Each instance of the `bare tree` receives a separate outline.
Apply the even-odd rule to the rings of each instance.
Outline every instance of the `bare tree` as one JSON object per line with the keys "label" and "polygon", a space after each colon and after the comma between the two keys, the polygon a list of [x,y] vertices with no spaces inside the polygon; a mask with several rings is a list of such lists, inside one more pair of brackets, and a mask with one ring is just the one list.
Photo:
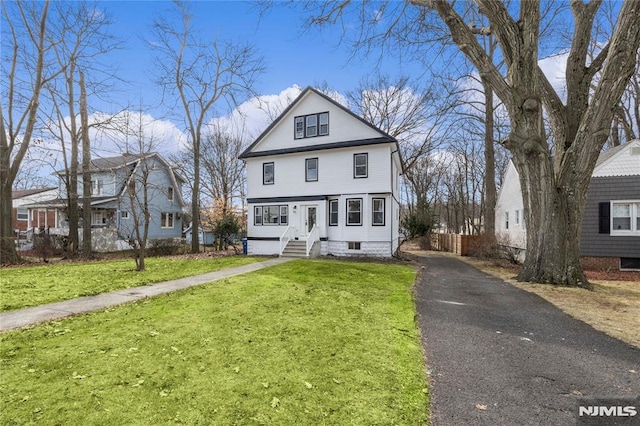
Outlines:
{"label": "bare tree", "polygon": [[[193,150],[193,160],[192,223],[194,231],[199,229],[200,156],[203,128],[220,102],[226,102],[228,106],[237,104],[236,100],[239,95],[250,92],[255,79],[263,69],[263,62],[250,45],[216,40],[205,42],[198,38],[194,22],[194,13],[189,2],[173,1],[175,19],[157,19],[153,26],[153,42],[148,43],[157,53],[156,65],[159,72],[158,82],[169,95],[179,104],[184,115],[186,127]],[[194,237],[191,248],[194,253],[199,251],[199,241]]]}
{"label": "bare tree", "polygon": [[398,140],[404,169],[404,176],[410,187],[407,195],[409,222],[414,227],[419,226],[424,230],[429,229],[432,221],[431,205],[428,199],[428,190],[432,186],[435,176],[425,173],[432,161],[428,158],[441,144],[447,131],[445,124],[445,113],[449,107],[446,97],[439,96],[437,85],[432,82],[424,87],[405,76],[394,78],[378,74],[371,78],[362,80],[356,89],[345,94],[350,105],[366,120]]}
{"label": "bare tree", "polygon": [[0,263],[15,262],[18,258],[13,239],[12,216],[12,200],[11,195],[12,187],[30,145],[37,119],[40,102],[40,94],[45,83],[59,72],[56,67],[49,67],[45,57],[51,46],[47,40],[46,34],[48,26],[49,1],[29,3],[2,1],[2,49],[3,53],[2,68],[2,102],[0,106],[0,255]]}
{"label": "bare tree", "polygon": [[[465,20],[463,5],[445,0],[413,0],[394,8],[392,1],[374,5],[377,10],[385,10],[385,22],[391,22],[390,26],[379,26],[380,19],[370,19],[368,3],[360,7],[362,20],[362,39],[379,41],[400,34],[421,37],[423,43],[444,38],[454,44],[476,68],[479,74],[504,104],[510,118],[511,132],[501,143],[511,151],[519,175],[528,227],[527,240],[527,256],[518,280],[573,286],[590,287],[581,267],[579,252],[580,233],[587,189],[596,160],[610,132],[615,109],[635,70],[640,42],[640,8],[634,0],[623,1],[611,38],[592,61],[587,61],[594,20],[603,0],[594,0],[588,3],[571,2],[574,30],[567,59],[566,80],[566,103],[562,100],[538,65],[540,35],[546,22],[542,20],[541,0],[531,0],[507,7],[504,3],[493,0],[473,0],[489,25],[481,29],[475,28]],[[331,23],[342,17],[350,2],[334,1],[319,5],[312,22]],[[495,36],[506,71],[502,73],[477,40],[478,31]],[[548,115],[552,133],[553,146],[548,145],[543,123],[543,108]],[[439,31],[436,38],[430,30]]]}
{"label": "bare tree", "polygon": [[[81,143],[88,142],[89,133],[82,123],[82,116],[86,115],[86,126],[89,126],[88,115],[88,87],[94,94],[107,91],[106,81],[113,80],[114,76],[108,74],[108,67],[97,67],[96,62],[101,55],[118,48],[118,41],[107,31],[112,20],[103,12],[97,13],[95,4],[85,1],[71,3],[57,2],[52,13],[56,18],[46,35],[52,45],[52,52],[58,65],[63,71],[59,79],[49,81],[46,86],[52,110],[46,118],[45,127],[52,136],[60,142],[64,165],[64,171],[61,176],[65,185],[67,202],[67,217],[69,225],[67,257],[75,257],[80,249],[78,233],[80,220],[79,196],[78,189],[79,158],[81,151]],[[91,256],[90,198],[91,194],[90,165],[90,148],[88,144],[86,150],[82,150],[83,168],[83,256]],[[71,153],[67,159],[67,149]]]}

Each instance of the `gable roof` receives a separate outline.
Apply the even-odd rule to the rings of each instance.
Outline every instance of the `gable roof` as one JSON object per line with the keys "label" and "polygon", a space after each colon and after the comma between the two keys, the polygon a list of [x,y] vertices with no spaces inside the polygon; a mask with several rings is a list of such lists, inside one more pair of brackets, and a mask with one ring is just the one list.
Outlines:
{"label": "gable roof", "polygon": [[[368,145],[382,143],[395,143],[397,148],[398,143],[397,140],[380,129],[365,120],[333,99],[314,88],[307,86],[300,94],[258,137],[247,149],[240,154],[239,159],[244,159],[259,156],[279,154],[291,152],[300,152],[335,148],[353,146]],[[284,117],[310,93],[317,95],[349,115],[375,131],[382,135],[378,138],[370,138],[353,141],[341,142],[336,142],[327,144],[309,145],[292,150],[290,149],[283,149],[264,151],[253,151],[256,146],[277,126],[283,121]]]}
{"label": "gable roof", "polygon": [[19,190],[13,190],[12,193],[12,199],[17,199],[36,194],[57,189],[56,187],[49,187],[45,188],[38,188]]}
{"label": "gable roof", "polygon": [[619,176],[640,175],[640,140],[636,139],[627,143],[608,150],[600,154],[592,175],[594,177]]}

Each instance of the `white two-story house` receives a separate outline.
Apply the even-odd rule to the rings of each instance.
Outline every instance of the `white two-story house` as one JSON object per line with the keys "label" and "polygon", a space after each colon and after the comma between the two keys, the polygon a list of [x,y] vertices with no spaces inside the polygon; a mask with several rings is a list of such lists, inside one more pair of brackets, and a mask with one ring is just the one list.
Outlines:
{"label": "white two-story house", "polygon": [[390,257],[397,251],[399,236],[399,179],[402,169],[397,141],[330,98],[312,88],[307,88],[239,157],[246,162],[248,190],[248,224],[247,241],[249,254],[365,256]]}

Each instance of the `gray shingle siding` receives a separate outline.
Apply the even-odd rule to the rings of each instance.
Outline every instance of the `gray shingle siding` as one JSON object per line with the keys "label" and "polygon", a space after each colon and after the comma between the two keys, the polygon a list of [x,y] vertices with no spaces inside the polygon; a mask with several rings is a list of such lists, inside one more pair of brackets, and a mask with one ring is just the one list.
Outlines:
{"label": "gray shingle siding", "polygon": [[580,248],[582,256],[607,257],[640,257],[640,236],[614,236],[599,233],[599,203],[615,200],[640,200],[640,176],[617,176],[615,177],[595,177],[591,179],[584,213]]}

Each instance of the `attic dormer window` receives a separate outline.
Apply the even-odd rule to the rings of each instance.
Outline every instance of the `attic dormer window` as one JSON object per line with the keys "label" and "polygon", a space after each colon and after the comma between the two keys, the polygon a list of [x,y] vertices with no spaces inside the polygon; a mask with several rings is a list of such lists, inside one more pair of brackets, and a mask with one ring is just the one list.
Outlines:
{"label": "attic dormer window", "polygon": [[322,112],[324,113],[313,114],[295,117],[295,139],[329,135],[329,112]]}

